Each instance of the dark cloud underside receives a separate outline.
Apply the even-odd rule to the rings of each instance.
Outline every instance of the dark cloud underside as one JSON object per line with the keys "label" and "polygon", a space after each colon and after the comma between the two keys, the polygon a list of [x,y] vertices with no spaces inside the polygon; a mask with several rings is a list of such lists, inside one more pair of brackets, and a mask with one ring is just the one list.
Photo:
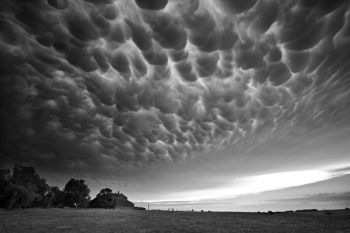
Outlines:
{"label": "dark cloud underside", "polygon": [[162,162],[184,161],[194,152],[230,145],[243,149],[257,146],[277,138],[299,128],[309,131],[322,125],[335,128],[349,127],[350,99],[350,13],[348,1],[189,1],[140,1],[50,0],[20,1],[4,0],[0,5],[1,97],[1,115],[2,133],[0,159],[6,162],[17,161],[31,163],[50,169],[65,170],[84,169],[88,171],[127,166],[135,167]]}

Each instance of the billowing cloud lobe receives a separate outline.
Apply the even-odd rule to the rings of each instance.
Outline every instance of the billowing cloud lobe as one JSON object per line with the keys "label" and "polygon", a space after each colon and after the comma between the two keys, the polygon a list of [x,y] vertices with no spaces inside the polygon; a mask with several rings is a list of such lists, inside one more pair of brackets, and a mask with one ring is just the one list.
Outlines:
{"label": "billowing cloud lobe", "polygon": [[74,168],[95,168],[101,166],[141,165],[155,162],[184,160],[194,152],[232,144],[240,148],[248,148],[273,139],[272,133],[298,127],[311,128],[321,124],[349,124],[348,118],[350,94],[349,83],[350,51],[350,13],[348,1],[256,1],[195,1],[165,1],[80,0],[74,1],[60,0],[8,1],[1,3],[0,39],[1,59],[2,131],[1,157],[6,160],[23,161],[35,160],[37,164]]}

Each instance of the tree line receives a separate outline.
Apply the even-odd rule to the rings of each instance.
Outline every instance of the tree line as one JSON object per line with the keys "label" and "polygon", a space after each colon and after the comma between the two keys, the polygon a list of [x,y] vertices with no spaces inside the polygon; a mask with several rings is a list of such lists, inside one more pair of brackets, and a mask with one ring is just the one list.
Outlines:
{"label": "tree line", "polygon": [[[34,168],[29,166],[24,166],[16,164],[13,169],[4,169],[0,170],[0,208],[14,209],[15,208],[48,207],[64,207],[83,208],[90,207],[99,208],[100,206],[95,203],[105,203],[101,208],[115,208],[118,203],[122,205],[126,203],[133,208],[133,203],[129,202],[124,194],[119,194],[112,193],[112,189],[105,188],[97,195],[98,201],[94,199],[92,203],[90,196],[90,189],[83,179],[70,179],[62,190],[58,187],[53,187],[48,185],[45,179],[41,178]],[[109,206],[105,204],[109,202]],[[112,197],[118,197],[113,199]]]}

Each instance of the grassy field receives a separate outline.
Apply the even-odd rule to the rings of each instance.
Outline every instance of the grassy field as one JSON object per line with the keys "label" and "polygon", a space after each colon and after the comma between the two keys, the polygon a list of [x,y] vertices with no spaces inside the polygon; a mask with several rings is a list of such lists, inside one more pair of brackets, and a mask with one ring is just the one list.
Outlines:
{"label": "grassy field", "polygon": [[272,233],[276,232],[301,233],[350,233],[350,210],[338,210],[327,212],[323,211],[313,212],[291,213],[278,213],[271,214],[223,212],[178,212],[156,211],[144,211],[123,209],[119,210],[91,209],[26,209],[12,211],[0,210],[0,232],[7,233],[11,233],[24,232],[28,233],[53,232],[101,232],[105,233],[112,232],[138,233],[173,232],[208,232],[212,233],[216,232],[253,233]]}

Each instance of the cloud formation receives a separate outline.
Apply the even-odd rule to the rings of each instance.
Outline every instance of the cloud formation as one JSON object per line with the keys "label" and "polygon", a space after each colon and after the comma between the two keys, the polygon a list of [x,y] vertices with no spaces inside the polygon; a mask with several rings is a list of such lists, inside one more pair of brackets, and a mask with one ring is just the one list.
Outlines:
{"label": "cloud formation", "polygon": [[291,198],[279,200],[273,200],[277,202],[280,201],[286,201],[290,202],[305,203],[303,204],[310,202],[323,204],[324,203],[331,203],[336,201],[346,203],[344,204],[348,204],[350,201],[350,193],[348,192],[344,193],[323,193],[311,195],[307,195],[302,197]]}
{"label": "cloud formation", "polygon": [[240,148],[248,148],[266,141],[258,139],[279,131],[287,132],[292,127],[303,127],[307,130],[322,124],[349,126],[350,97],[349,80],[350,66],[349,3],[345,1],[224,1],[174,1],[168,0],[146,1],[80,0],[76,1],[60,0],[11,1],[3,1],[0,8],[1,94],[1,119],[2,125],[1,160],[6,161],[34,162],[40,166],[46,165],[58,169],[96,169],[103,167],[141,166],[155,163],[187,160],[194,152],[233,144]]}

